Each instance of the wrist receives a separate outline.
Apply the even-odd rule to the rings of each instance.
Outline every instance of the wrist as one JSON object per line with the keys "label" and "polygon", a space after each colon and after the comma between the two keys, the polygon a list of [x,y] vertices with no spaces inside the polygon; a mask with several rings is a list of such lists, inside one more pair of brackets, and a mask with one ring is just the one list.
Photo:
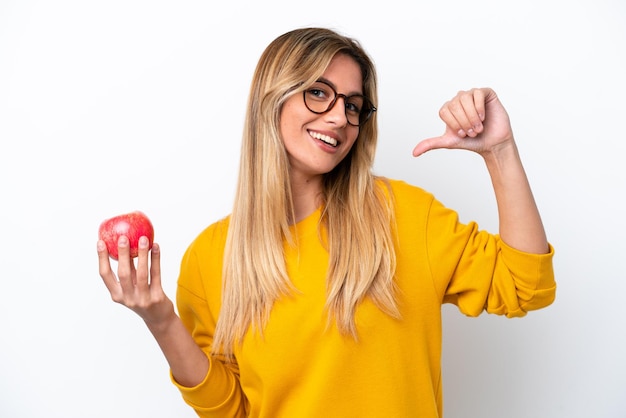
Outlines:
{"label": "wrist", "polygon": [[179,319],[173,308],[173,304],[168,300],[167,306],[164,308],[164,312],[157,317],[153,318],[143,318],[146,325],[150,331],[155,337],[161,334],[167,334],[174,324],[178,322]]}
{"label": "wrist", "polygon": [[487,166],[490,172],[494,170],[500,170],[505,167],[510,167],[513,165],[521,164],[521,159],[516,144],[513,139],[511,139],[495,146],[486,151],[482,152],[481,155]]}
{"label": "wrist", "polygon": [[480,154],[486,159],[496,159],[505,158],[508,156],[517,155],[517,146],[515,141],[513,137],[511,137],[500,142],[488,148],[481,151]]}

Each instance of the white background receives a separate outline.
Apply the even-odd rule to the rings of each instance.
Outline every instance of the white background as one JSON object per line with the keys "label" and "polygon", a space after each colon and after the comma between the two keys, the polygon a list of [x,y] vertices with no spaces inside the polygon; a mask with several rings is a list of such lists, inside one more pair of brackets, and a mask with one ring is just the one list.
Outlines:
{"label": "white background", "polygon": [[378,64],[380,141],[376,172],[420,185],[459,212],[463,220],[477,220],[482,227],[497,232],[497,218],[489,180],[480,158],[468,152],[437,150],[415,160],[411,148],[422,138],[438,135],[444,129],[436,114],[441,104],[461,89],[486,85],[494,87],[510,113],[519,147],[552,243],[556,248],[557,299],[551,307],[514,320],[485,315],[475,319],[466,318],[453,307],[444,307],[444,392],[446,417],[573,418],[626,417],[625,221],[624,212],[626,129],[626,5],[622,0],[428,1],[223,1],[70,1],[1,0],[0,13],[0,414],[1,418],[195,417],[169,381],[167,364],[141,320],[127,309],[112,302],[97,272],[96,239],[99,222],[111,216],[140,208],[152,218],[162,248],[165,289],[173,297],[180,258],[187,245],[205,226],[230,212],[238,163],[241,131],[249,85],[258,56],[270,41],[287,30],[308,25],[328,26],[359,39]]}

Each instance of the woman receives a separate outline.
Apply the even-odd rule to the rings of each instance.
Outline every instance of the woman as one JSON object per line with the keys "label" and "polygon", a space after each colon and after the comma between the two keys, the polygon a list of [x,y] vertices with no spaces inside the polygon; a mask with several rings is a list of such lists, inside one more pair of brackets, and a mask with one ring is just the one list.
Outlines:
{"label": "woman", "polygon": [[127,238],[120,238],[117,275],[112,271],[105,245],[98,243],[100,273],[114,301],[122,303],[141,316],[159,344],[170,365],[172,382],[179,388],[185,401],[202,417],[442,417],[441,348],[441,303],[455,303],[465,315],[475,316],[484,311],[515,317],[551,304],[555,294],[552,255],[517,149],[506,111],[490,88],[461,91],[439,111],[447,129],[442,136],[421,141],[414,149],[415,156],[436,148],[468,149],[482,155],[491,176],[499,210],[499,235],[479,230],[475,223],[460,224],[457,215],[420,188],[371,174],[377,138],[376,109],[376,75],[373,63],[357,42],[327,29],[307,28],[288,32],[271,43],[260,58],[252,83],[245,126],[237,193],[231,215],[209,226],[192,242],[182,260],[177,293],[178,315],[161,287],[159,246],[155,244],[150,254],[142,237],[136,268],[130,258]]}

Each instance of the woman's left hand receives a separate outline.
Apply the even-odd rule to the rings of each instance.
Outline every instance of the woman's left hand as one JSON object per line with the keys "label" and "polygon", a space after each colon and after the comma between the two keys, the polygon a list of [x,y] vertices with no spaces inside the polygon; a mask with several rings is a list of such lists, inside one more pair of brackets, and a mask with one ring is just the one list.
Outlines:
{"label": "woman's left hand", "polygon": [[445,133],[441,136],[424,139],[414,148],[413,153],[416,157],[428,151],[441,148],[454,149],[464,149],[473,151],[483,155],[490,152],[504,144],[513,142],[514,140],[509,118],[507,112],[500,102],[495,92],[489,88],[477,88],[466,91],[461,91],[453,98],[444,104],[440,110],[439,115],[446,125]]}

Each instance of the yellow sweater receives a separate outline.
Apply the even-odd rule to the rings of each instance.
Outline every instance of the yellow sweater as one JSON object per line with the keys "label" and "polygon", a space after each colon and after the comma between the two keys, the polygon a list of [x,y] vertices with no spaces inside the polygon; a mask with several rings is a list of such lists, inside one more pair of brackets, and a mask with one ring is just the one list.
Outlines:
{"label": "yellow sweater", "polygon": [[[328,255],[318,239],[319,210],[293,227],[298,237],[298,249],[286,247],[286,262],[291,281],[300,292],[278,301],[274,306],[263,338],[249,331],[236,354],[237,364],[228,365],[213,357],[205,381],[193,388],[182,387],[175,382],[186,402],[202,417],[317,418],[431,418],[442,416],[441,351],[442,347],[441,304],[447,302],[455,303],[465,315],[475,316],[484,311],[514,317],[523,316],[527,311],[547,306],[554,300],[556,287],[552,267],[553,250],[544,255],[527,254],[508,247],[496,236],[477,229],[476,223],[460,224],[456,213],[446,208],[422,189],[397,181],[390,181],[394,195],[399,239],[396,276],[402,320],[392,319],[367,300],[358,308],[356,315],[359,339],[341,336],[335,328],[326,329],[325,298],[325,277]],[[227,217],[203,231],[189,247],[182,261],[177,296],[178,313],[198,344],[208,353],[220,308],[222,257],[229,222]]]}

